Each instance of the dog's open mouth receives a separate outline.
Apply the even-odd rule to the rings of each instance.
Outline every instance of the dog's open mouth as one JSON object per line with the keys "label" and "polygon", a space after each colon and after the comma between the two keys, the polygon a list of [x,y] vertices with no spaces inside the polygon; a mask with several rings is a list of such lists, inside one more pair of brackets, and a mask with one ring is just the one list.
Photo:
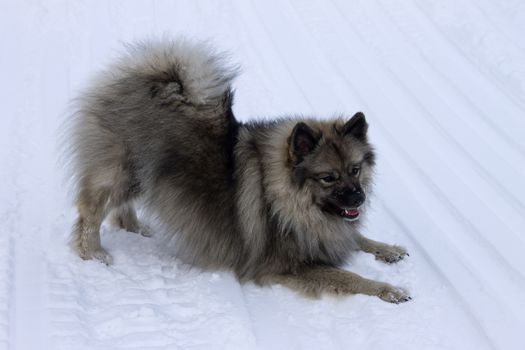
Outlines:
{"label": "dog's open mouth", "polygon": [[355,221],[359,219],[360,215],[360,207],[346,208],[333,203],[330,203],[323,208],[324,210],[332,215],[334,215],[344,219],[346,221]]}
{"label": "dog's open mouth", "polygon": [[347,209],[341,209],[340,216],[342,216],[345,220],[350,221],[354,221],[358,219],[360,215],[359,209],[357,208],[349,208]]}

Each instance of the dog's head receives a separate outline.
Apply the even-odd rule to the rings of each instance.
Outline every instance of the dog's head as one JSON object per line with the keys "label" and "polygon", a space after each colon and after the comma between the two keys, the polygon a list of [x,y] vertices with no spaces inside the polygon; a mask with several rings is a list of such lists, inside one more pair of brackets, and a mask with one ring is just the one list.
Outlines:
{"label": "dog's head", "polygon": [[363,113],[358,112],[349,121],[323,122],[301,122],[296,124],[289,138],[289,153],[292,166],[292,180],[300,187],[307,186],[312,196],[313,202],[317,205],[328,215],[350,221],[358,220],[360,213],[360,208],[366,200],[366,192],[371,183],[372,171],[375,155],[373,149],[368,142],[367,135],[368,124]]}

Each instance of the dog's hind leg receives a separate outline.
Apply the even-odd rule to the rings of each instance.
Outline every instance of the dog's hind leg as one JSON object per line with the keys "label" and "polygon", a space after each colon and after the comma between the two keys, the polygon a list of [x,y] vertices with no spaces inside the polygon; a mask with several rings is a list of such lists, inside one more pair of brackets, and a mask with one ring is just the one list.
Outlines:
{"label": "dog's hind leg", "polygon": [[100,240],[100,227],[103,220],[107,213],[111,198],[111,189],[106,187],[93,190],[85,187],[79,193],[77,200],[77,207],[79,216],[73,230],[73,235],[70,243],[72,247],[83,260],[95,258],[107,264],[112,262],[111,256],[102,248]]}
{"label": "dog's hind leg", "polygon": [[331,267],[323,266],[306,267],[302,272],[294,274],[287,274],[271,275],[264,277],[260,280],[260,284],[273,283],[277,283],[311,297],[319,297],[323,294],[345,295],[350,294],[363,294],[372,296],[376,296],[385,301],[393,303],[400,303],[405,302],[411,299],[407,292],[402,289],[393,286],[389,284],[364,278],[351,272]]}
{"label": "dog's hind leg", "polygon": [[112,211],[111,216],[111,223],[115,226],[130,232],[141,234],[142,236],[149,237],[151,236],[151,232],[149,228],[138,220],[135,210],[131,202],[127,202]]}
{"label": "dog's hind leg", "polygon": [[360,234],[357,234],[356,239],[360,249],[365,252],[369,253],[374,254],[377,260],[381,260],[388,263],[393,263],[403,259],[404,257],[409,255],[404,247],[394,245],[390,245],[372,240],[365,237]]}
{"label": "dog's hind leg", "polygon": [[100,230],[101,224],[109,212],[113,209],[130,200],[131,195],[129,181],[129,174],[119,165],[115,165],[108,162],[103,166],[101,162],[97,167],[93,166],[91,170],[86,173],[79,183],[80,189],[78,193],[76,202],[79,216],[74,227],[71,245],[82,259],[90,259],[95,258],[107,264],[112,262],[111,256],[102,248],[100,238]]}

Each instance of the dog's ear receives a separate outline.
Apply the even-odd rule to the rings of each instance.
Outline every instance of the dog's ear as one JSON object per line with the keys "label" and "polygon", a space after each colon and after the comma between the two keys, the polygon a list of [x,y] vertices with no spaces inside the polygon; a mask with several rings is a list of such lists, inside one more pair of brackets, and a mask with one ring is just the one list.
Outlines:
{"label": "dog's ear", "polygon": [[290,146],[290,154],[295,160],[300,161],[307,155],[311,153],[317,145],[320,138],[320,135],[310,128],[307,124],[301,122],[296,124],[293,130],[289,140]]}
{"label": "dog's ear", "polygon": [[351,135],[361,141],[366,141],[367,132],[368,128],[368,125],[366,121],[365,116],[362,112],[357,112],[343,127],[343,135]]}

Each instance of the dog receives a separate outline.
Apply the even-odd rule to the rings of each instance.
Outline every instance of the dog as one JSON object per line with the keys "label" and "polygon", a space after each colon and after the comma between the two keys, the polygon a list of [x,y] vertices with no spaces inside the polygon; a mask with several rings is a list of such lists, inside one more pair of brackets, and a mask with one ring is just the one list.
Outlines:
{"label": "dog", "polygon": [[280,284],[314,298],[324,294],[367,294],[395,304],[412,299],[406,291],[386,283],[370,280],[340,268],[355,250],[365,251],[388,263],[396,262],[408,255],[404,248],[370,240],[359,233],[372,183],[375,154],[367,135],[368,125],[363,113],[359,112],[350,118],[338,117],[329,120],[312,118],[290,117],[246,123],[237,122],[232,110],[234,94],[231,85],[238,72],[224,54],[216,52],[209,44],[182,39],[145,41],[129,46],[127,52],[112,66],[96,78],[78,101],[78,108],[70,120],[67,149],[73,172],[78,215],[70,244],[82,259],[97,259],[110,265],[112,258],[101,246],[99,230],[102,222],[108,215],[118,227],[148,236],[148,228],[138,221],[134,207],[137,200],[161,222],[166,231],[177,236],[176,256],[202,269],[224,269],[232,271],[240,282],[252,281],[260,285]]}

